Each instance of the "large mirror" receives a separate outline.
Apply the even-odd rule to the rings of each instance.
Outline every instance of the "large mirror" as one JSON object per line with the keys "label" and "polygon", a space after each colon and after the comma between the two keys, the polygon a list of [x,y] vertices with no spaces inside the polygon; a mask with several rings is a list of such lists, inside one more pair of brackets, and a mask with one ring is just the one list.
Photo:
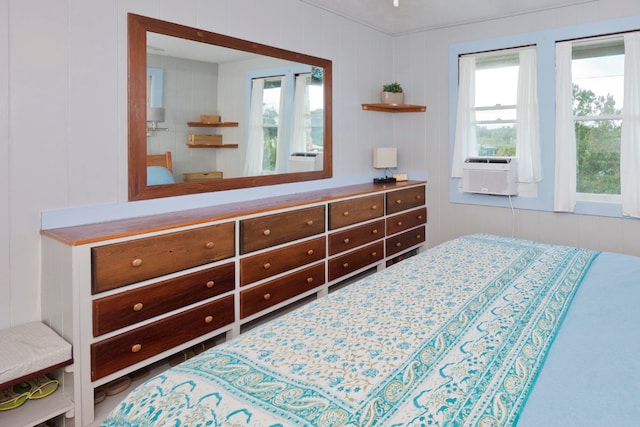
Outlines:
{"label": "large mirror", "polygon": [[138,200],[328,178],[332,176],[332,106],[331,95],[332,65],[331,61],[143,16],[129,14],[128,136],[129,144],[129,200]]}

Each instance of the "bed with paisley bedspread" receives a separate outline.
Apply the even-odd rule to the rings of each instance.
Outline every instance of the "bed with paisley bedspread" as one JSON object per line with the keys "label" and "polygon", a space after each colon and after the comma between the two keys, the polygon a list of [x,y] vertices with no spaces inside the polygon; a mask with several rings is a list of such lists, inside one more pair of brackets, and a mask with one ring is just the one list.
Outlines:
{"label": "bed with paisley bedspread", "polygon": [[247,332],[154,377],[132,391],[103,421],[104,426],[526,426],[633,426],[640,420],[640,309],[640,258],[489,235],[471,235],[449,241],[372,275]]}

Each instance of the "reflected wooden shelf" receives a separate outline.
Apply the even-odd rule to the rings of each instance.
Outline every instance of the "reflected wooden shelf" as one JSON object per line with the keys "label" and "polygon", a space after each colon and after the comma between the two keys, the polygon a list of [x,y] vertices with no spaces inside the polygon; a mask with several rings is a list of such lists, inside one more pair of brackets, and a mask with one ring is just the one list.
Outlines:
{"label": "reflected wooden shelf", "polygon": [[192,144],[188,144],[186,145],[190,148],[238,148],[238,144],[224,144],[210,145],[198,144],[200,145]]}
{"label": "reflected wooden shelf", "polygon": [[397,112],[425,112],[427,107],[426,106],[409,104],[389,104],[377,103],[375,104],[362,104],[362,109],[365,110],[396,113]]}
{"label": "reflected wooden shelf", "polygon": [[237,127],[239,122],[189,122],[186,124],[190,127]]}

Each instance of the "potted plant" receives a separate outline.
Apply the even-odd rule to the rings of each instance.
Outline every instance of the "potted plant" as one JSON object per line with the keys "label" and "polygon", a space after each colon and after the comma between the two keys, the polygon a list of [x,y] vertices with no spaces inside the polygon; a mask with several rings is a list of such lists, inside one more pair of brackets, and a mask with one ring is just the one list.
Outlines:
{"label": "potted plant", "polygon": [[395,82],[388,84],[384,84],[382,89],[381,96],[381,102],[387,104],[402,104],[404,99],[403,96],[403,90],[400,84]]}

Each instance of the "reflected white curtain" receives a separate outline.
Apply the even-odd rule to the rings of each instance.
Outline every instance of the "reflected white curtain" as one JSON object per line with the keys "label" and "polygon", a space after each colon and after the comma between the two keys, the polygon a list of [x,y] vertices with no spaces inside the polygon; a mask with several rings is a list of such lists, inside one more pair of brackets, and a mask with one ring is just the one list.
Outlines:
{"label": "reflected white curtain", "polygon": [[278,116],[278,123],[276,153],[275,173],[282,173],[286,172],[286,168],[288,153],[288,151],[285,143],[287,139],[286,136],[286,128],[288,124],[285,119],[285,104],[287,88],[286,79],[282,77],[281,82]]}
{"label": "reflected white curtain", "polygon": [[625,63],[624,76],[624,96],[621,137],[621,162],[620,166],[622,210],[623,215],[634,217],[640,217],[640,32],[624,34]]}
{"label": "reflected white curtain", "polygon": [[291,148],[291,153],[298,152],[304,152],[308,151],[307,140],[307,134],[309,115],[309,101],[307,81],[310,76],[310,72],[296,76],[293,113],[293,118]]}
{"label": "reflected white curtain", "polygon": [[526,49],[519,52],[519,69],[516,108],[516,133],[517,137],[516,147],[518,174],[518,181],[529,183],[539,182],[541,178],[541,166],[539,136],[538,108],[536,68],[536,54],[535,49]]}
{"label": "reflected white curtain", "polygon": [[264,142],[263,119],[263,107],[264,79],[252,79],[252,86],[250,112],[248,132],[248,145],[245,155],[244,176],[253,176],[260,175],[262,172]]}
{"label": "reflected white curtain", "polygon": [[573,108],[572,75],[571,69],[572,53],[572,41],[556,43],[556,120],[555,143],[555,173],[554,210],[560,212],[573,212],[576,204],[576,141]]}
{"label": "reflected white curtain", "polygon": [[468,157],[477,154],[477,144],[475,110],[475,71],[476,65],[474,56],[464,56],[459,59],[459,76],[458,101],[456,118],[455,141],[452,163],[452,172],[451,176],[455,178],[462,178],[464,160]]}

